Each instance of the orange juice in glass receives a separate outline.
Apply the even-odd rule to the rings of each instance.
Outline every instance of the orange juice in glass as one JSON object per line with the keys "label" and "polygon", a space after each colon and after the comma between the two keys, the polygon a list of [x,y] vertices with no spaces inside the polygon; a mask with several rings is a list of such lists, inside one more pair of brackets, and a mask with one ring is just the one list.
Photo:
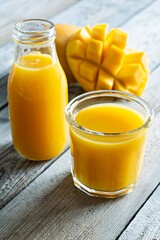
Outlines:
{"label": "orange juice in glass", "polygon": [[13,143],[17,151],[25,158],[33,160],[48,160],[60,154],[64,149],[66,145],[68,137],[68,128],[64,113],[68,100],[68,91],[66,78],[57,58],[54,42],[55,36],[55,31],[53,23],[45,20],[35,19],[26,20],[16,24],[13,33],[13,38],[15,42],[15,56],[13,65],[9,76],[8,85],[8,90],[9,110]]}
{"label": "orange juice in glass", "polygon": [[71,145],[72,165],[72,172],[74,184],[79,188],[90,195],[114,198],[132,191],[138,180],[140,175],[144,156],[147,129],[150,125],[153,119],[153,111],[147,103],[141,99],[135,96],[117,91],[97,91],[81,95],[70,102],[67,107],[66,112],[66,117],[70,126]]}

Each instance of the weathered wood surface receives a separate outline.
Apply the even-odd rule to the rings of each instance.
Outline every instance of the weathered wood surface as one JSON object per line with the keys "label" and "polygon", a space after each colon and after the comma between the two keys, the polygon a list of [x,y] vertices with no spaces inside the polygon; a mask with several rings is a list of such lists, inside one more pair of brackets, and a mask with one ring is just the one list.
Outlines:
{"label": "weathered wood surface", "polygon": [[[97,22],[109,22],[111,26],[121,26],[121,28],[129,32],[129,44],[147,52],[150,58],[152,73],[146,90],[143,98],[150,102],[151,106],[157,110],[156,118],[151,129],[150,129],[143,170],[140,182],[133,193],[124,197],[114,200],[109,200],[93,198],[87,196],[73,187],[70,171],[69,156],[69,151],[61,155],[56,162],[54,161],[38,163],[30,162],[20,158],[15,152],[12,145],[9,124],[7,117],[7,107],[0,112],[0,183],[2,187],[0,191],[1,195],[1,207],[6,206],[1,210],[0,219],[0,235],[2,239],[47,239],[71,239],[104,240],[125,239],[132,234],[132,239],[139,239],[158,240],[160,235],[159,229],[154,223],[150,227],[151,233],[146,231],[144,236],[142,232],[148,228],[150,221],[147,217],[146,207],[150,213],[156,209],[159,209],[159,204],[154,208],[149,201],[156,201],[154,196],[158,197],[159,191],[157,187],[160,183],[160,179],[159,175],[160,169],[160,116],[159,109],[160,103],[159,99],[160,85],[159,79],[160,73],[160,35],[158,26],[160,21],[159,11],[160,5],[160,1],[115,1],[113,0],[109,2],[105,1],[89,1],[83,0],[54,17],[48,16],[57,22],[68,22],[74,24],[83,25],[88,23],[93,24]],[[6,47],[0,48],[0,53],[8,52],[11,57],[11,48],[9,43]],[[6,57],[6,66],[0,74],[7,73],[6,69],[11,66]],[[155,220],[160,225],[158,213],[155,219],[153,214],[151,218]],[[144,221],[140,220],[146,211],[146,217]],[[71,88],[72,98],[76,91]],[[142,224],[140,230],[136,220]],[[133,218],[133,224],[128,225]],[[75,88],[78,92],[82,90]]]}
{"label": "weathered wood surface", "polygon": [[[141,209],[137,215],[119,239],[120,240],[136,240],[134,239],[141,240],[159,240],[160,238],[160,186],[158,186],[156,190],[153,194],[149,199],[142,209]],[[136,232],[135,230],[136,228]]]}
{"label": "weathered wood surface", "polygon": [[1,36],[4,36],[0,38],[0,45],[3,45],[10,41],[11,37],[12,29],[15,23],[15,22],[28,18],[48,18],[64,10],[77,2],[79,0],[66,0],[68,1],[60,0],[51,0],[53,1],[45,0],[41,1],[27,0],[29,1],[24,0],[18,1],[20,0],[13,0],[15,1],[10,0],[6,0],[4,1],[0,1],[0,22]]}
{"label": "weathered wood surface", "polygon": [[0,79],[0,110],[4,108],[7,104],[7,85],[8,75],[4,76],[4,77]]}

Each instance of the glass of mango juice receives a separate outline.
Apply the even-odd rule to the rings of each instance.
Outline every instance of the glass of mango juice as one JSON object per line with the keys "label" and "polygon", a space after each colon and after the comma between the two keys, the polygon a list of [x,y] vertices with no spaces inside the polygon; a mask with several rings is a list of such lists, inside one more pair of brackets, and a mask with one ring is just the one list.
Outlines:
{"label": "glass of mango juice", "polygon": [[66,109],[66,117],[70,127],[71,163],[71,169],[74,185],[89,195],[101,197],[114,198],[131,192],[134,188],[140,176],[144,155],[147,131],[153,120],[154,114],[153,110],[145,101],[140,98],[130,94],[118,91],[106,90],[90,92],[81,95],[73,99],[68,105]]}

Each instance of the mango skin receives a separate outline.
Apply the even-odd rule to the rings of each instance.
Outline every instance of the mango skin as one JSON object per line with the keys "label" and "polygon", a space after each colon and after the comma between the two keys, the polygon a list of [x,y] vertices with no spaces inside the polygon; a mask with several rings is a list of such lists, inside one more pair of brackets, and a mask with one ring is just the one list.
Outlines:
{"label": "mango skin", "polygon": [[67,78],[68,84],[71,84],[77,82],[68,64],[66,57],[66,47],[68,42],[75,34],[80,28],[80,27],[74,25],[64,24],[55,24],[56,32],[56,37],[55,41],[56,49],[59,61],[65,73]]}

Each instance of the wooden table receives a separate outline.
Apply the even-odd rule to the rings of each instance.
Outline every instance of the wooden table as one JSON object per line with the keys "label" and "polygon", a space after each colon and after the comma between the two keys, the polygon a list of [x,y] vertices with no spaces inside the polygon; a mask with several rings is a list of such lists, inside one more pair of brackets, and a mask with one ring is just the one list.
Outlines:
{"label": "wooden table", "polygon": [[[56,239],[61,240],[83,240],[112,240],[116,239],[123,240],[160,240],[160,235],[160,5],[160,1],[144,0],[112,0],[108,1],[104,0],[97,1],[81,0],[69,0],[65,1],[61,0],[43,0],[36,1],[30,0],[14,1],[8,0],[4,1],[0,0],[0,25],[1,29],[0,46],[0,165],[0,240],[7,240],[11,239],[18,240],[28,239],[33,240],[52,240]],[[142,50],[147,52],[150,60],[150,68],[151,72],[148,84],[143,97],[156,111],[156,117],[152,126],[149,132],[147,146],[142,174],[139,183],[133,192],[123,197],[114,200],[90,197],[77,189],[73,185],[70,170],[70,151],[68,146],[64,153],[57,158],[47,162],[34,162],[23,159],[16,153],[13,147],[11,139],[10,127],[7,110],[8,110],[6,85],[7,77],[12,61],[13,55],[13,44],[11,40],[11,33],[13,25],[16,21],[26,18],[48,18],[55,22],[75,24],[82,26],[88,24],[92,25],[98,22],[108,22],[111,28],[117,26],[129,33],[129,46]],[[76,95],[80,93],[80,88],[72,88],[68,90]]]}

